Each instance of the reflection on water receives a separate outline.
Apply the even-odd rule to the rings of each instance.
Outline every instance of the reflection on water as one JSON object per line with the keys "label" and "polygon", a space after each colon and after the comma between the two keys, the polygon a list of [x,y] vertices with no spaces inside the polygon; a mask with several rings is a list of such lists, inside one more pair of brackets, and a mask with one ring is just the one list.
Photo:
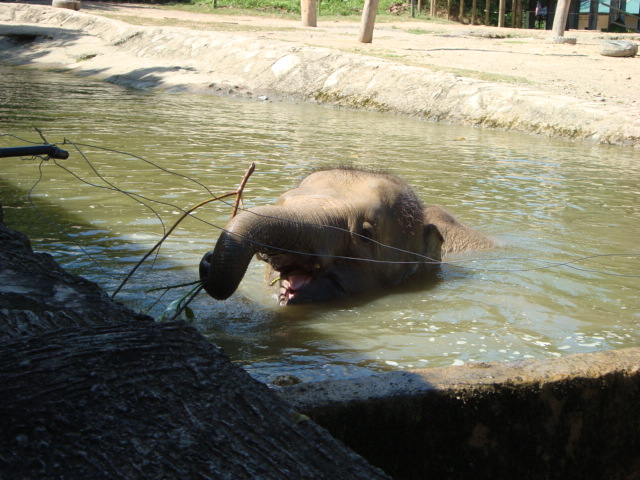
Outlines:
{"label": "reflection on water", "polygon": [[[0,131],[37,141],[32,126],[40,127],[50,142],[61,143],[65,137],[83,146],[67,145],[72,157],[58,164],[27,159],[3,159],[0,178],[6,223],[29,234],[38,249],[49,251],[66,267],[96,281],[112,292],[126,272],[189,207],[211,196],[234,190],[251,161],[258,165],[245,191],[245,207],[270,203],[314,167],[342,163],[386,169],[407,179],[427,203],[443,205],[465,222],[498,239],[504,245],[496,251],[467,253],[450,259],[434,285],[409,285],[364,298],[293,308],[279,308],[272,292],[263,282],[261,264],[253,262],[238,292],[229,301],[217,302],[202,294],[193,304],[196,326],[255,376],[266,381],[285,372],[309,380],[353,375],[392,368],[424,367],[549,356],[639,345],[640,333],[639,269],[640,169],[636,152],[616,147],[592,146],[529,136],[432,124],[400,117],[328,109],[316,106],[233,100],[206,96],[152,94],[50,72],[0,68]],[[158,314],[181,294],[171,291],[154,306],[160,294],[149,289],[196,280],[199,258],[212,247],[231,209],[220,203],[205,207],[184,222],[118,297],[133,307]],[[0,147],[21,144],[11,137],[0,137]]]}

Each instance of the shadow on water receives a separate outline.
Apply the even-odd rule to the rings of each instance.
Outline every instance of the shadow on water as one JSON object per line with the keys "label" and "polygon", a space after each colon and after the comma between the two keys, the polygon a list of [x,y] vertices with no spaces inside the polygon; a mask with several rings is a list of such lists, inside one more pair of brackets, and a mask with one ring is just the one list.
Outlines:
{"label": "shadow on water", "polygon": [[[147,251],[144,245],[124,241],[112,235],[108,227],[98,228],[81,215],[75,214],[54,201],[39,196],[29,199],[29,191],[18,187],[0,178],[0,188],[2,192],[0,202],[3,212],[3,221],[7,227],[21,232],[28,236],[35,251],[44,251],[51,254],[62,266],[69,269],[74,273],[83,275],[99,283],[109,293],[109,288],[124,275],[123,266],[116,263],[109,255],[109,251],[120,251],[125,247],[128,256],[141,258]],[[88,264],[93,264],[93,274],[85,269]]]}

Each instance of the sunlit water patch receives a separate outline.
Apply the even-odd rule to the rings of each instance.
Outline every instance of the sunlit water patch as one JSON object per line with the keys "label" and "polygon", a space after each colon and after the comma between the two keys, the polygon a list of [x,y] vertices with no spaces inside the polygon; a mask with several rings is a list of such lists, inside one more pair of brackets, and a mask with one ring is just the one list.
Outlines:
{"label": "sunlit water patch", "polygon": [[[443,205],[459,218],[498,240],[502,246],[494,251],[465,253],[448,259],[436,281],[405,286],[350,300],[287,308],[278,307],[273,291],[264,283],[262,266],[254,261],[237,293],[223,303],[201,294],[192,304],[194,325],[256,377],[268,381],[282,374],[293,374],[306,381],[366,374],[374,371],[556,356],[640,345],[639,256],[640,168],[636,151],[613,147],[585,145],[537,137],[427,123],[415,119],[302,105],[142,92],[68,75],[21,69],[0,68],[0,131],[38,142],[33,126],[40,128],[50,142],[62,143],[65,138],[82,145],[65,144],[72,157],[56,164],[30,159],[3,159],[0,177],[6,224],[30,235],[36,248],[50,252],[67,268],[94,280],[112,292],[132,267],[186,209],[214,195],[234,190],[251,162],[257,166],[245,190],[245,207],[271,203],[313,168],[341,163],[388,170],[407,179],[426,203]],[[196,280],[198,260],[213,246],[231,211],[229,205],[218,203],[204,207],[183,222],[159,250],[141,268],[116,297],[132,307],[158,316],[185,291],[170,291],[159,300],[154,288]],[[17,146],[18,139],[0,136],[0,146]]]}

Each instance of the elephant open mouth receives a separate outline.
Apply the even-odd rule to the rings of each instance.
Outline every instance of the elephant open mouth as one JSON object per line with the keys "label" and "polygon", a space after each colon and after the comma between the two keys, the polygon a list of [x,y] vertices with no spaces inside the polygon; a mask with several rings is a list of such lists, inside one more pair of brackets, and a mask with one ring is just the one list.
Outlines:
{"label": "elephant open mouth", "polygon": [[313,279],[312,275],[304,271],[298,270],[293,272],[292,272],[286,276],[281,275],[279,280],[280,288],[278,296],[280,305],[286,305],[296,303],[296,298],[299,297],[301,292],[304,293],[304,289],[312,283]]}
{"label": "elephant open mouth", "polygon": [[305,257],[299,258],[295,255],[278,253],[272,255],[268,254],[258,254],[258,258],[268,263],[272,269],[271,278],[275,278],[271,284],[275,286],[277,282],[279,305],[286,305],[298,303],[311,300],[313,285],[320,272],[320,266],[314,261],[313,257]]}
{"label": "elephant open mouth", "polygon": [[324,268],[312,257],[297,258],[292,255],[279,255],[269,258],[262,257],[260,258],[270,264],[272,271],[270,276],[273,280],[272,285],[276,286],[279,304],[283,306],[304,303],[338,297],[344,297],[348,295],[342,286],[338,275],[330,267]]}

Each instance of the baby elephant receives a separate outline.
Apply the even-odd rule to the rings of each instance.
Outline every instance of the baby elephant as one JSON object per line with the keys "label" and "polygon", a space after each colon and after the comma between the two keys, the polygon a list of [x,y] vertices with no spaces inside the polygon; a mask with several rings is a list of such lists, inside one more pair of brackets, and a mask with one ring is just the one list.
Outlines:
{"label": "baby elephant", "polygon": [[207,293],[217,299],[225,299],[235,292],[245,273],[251,259],[255,254],[269,265],[271,278],[279,293],[279,304],[286,305],[345,297],[400,284],[410,277],[438,270],[442,255],[465,250],[490,248],[495,244],[484,235],[467,227],[438,207],[425,207],[409,185],[395,175],[350,168],[337,168],[315,172],[304,179],[298,187],[284,193],[274,206],[263,206],[244,211],[231,220],[219,238],[214,250],[205,255],[200,264],[200,275]]}

